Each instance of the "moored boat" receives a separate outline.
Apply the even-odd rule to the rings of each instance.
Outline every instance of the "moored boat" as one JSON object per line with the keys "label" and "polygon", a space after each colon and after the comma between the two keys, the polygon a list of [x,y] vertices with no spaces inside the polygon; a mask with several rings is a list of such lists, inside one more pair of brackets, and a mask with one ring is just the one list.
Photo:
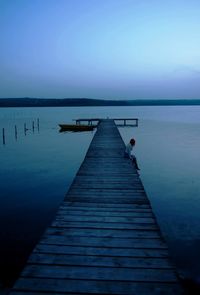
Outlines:
{"label": "moored boat", "polygon": [[78,125],[70,124],[59,124],[60,128],[60,132],[65,131],[72,131],[76,132],[85,131],[91,131],[97,126],[93,125],[80,125],[76,124]]}

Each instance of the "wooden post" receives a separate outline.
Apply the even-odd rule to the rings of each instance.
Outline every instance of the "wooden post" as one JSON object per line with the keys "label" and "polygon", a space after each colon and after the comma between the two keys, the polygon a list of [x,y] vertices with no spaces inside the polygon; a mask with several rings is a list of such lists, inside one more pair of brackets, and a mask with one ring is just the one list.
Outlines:
{"label": "wooden post", "polygon": [[32,130],[34,134],[34,121],[32,121]]}
{"label": "wooden post", "polygon": [[24,133],[26,137],[26,130],[27,132],[26,124],[25,122],[24,125]]}
{"label": "wooden post", "polygon": [[39,133],[39,117],[37,120],[37,127]]}
{"label": "wooden post", "polygon": [[17,141],[17,126],[15,124],[15,138]]}
{"label": "wooden post", "polygon": [[2,131],[3,139],[3,143],[5,146],[5,129],[3,127]]}

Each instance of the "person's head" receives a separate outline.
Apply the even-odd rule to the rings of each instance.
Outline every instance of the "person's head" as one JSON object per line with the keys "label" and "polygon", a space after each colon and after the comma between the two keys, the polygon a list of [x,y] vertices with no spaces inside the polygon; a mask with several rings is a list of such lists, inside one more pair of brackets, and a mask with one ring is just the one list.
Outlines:
{"label": "person's head", "polygon": [[133,147],[135,144],[135,139],[133,137],[130,141],[130,143]]}

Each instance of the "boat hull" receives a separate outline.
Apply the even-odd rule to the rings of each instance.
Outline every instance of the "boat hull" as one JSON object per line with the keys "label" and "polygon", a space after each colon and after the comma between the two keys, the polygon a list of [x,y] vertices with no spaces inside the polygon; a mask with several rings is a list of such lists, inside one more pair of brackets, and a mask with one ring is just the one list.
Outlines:
{"label": "boat hull", "polygon": [[91,125],[80,125],[64,124],[59,124],[60,128],[60,132],[65,131],[81,132],[82,131],[91,131],[97,126]]}

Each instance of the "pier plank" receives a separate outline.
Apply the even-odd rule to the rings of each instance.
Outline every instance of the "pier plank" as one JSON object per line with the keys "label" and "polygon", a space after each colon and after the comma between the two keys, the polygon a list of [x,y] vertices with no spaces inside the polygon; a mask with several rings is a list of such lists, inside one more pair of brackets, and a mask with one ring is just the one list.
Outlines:
{"label": "pier plank", "polygon": [[156,224],[141,223],[123,224],[117,223],[91,222],[81,222],[69,221],[65,222],[65,221],[60,220],[58,221],[54,221],[52,224],[52,226],[58,227],[62,227],[69,228],[67,227],[76,228],[91,228],[98,229],[96,228],[103,229],[126,229],[133,230],[137,229],[144,230],[158,230],[158,228]]}
{"label": "pier plank", "polygon": [[130,248],[139,248],[148,249],[152,248],[157,249],[167,249],[167,247],[165,243],[159,239],[155,239],[129,238],[125,238],[103,237],[90,237],[88,240],[84,235],[83,237],[66,235],[64,234],[60,235],[60,233],[56,233],[52,231],[51,235],[48,231],[48,235],[43,237],[40,242],[46,244],[62,245],[75,246],[87,246],[98,247],[119,248],[123,249]]}
{"label": "pier plank", "polygon": [[[65,234],[69,234],[70,236],[74,236],[95,237],[104,237],[125,238],[144,238],[142,239],[149,238],[160,238],[160,235],[157,230],[136,230],[114,229],[93,229],[95,228],[90,229],[86,229],[82,230],[81,228],[64,228],[65,232]],[[63,228],[61,227],[49,227],[46,232],[47,234],[52,232],[52,230],[58,233],[63,233]]]}
{"label": "pier plank", "polygon": [[59,210],[56,215],[58,217],[63,218],[66,216],[86,216],[111,217],[140,217],[142,218],[147,217],[151,217],[155,216],[151,213],[153,212],[116,212],[110,211],[112,212],[102,211],[93,211],[93,212],[81,210],[73,210],[65,209],[67,210],[62,209],[64,210]]}
{"label": "pier plank", "polygon": [[[16,291],[12,292],[12,295],[19,295],[24,289],[24,294],[28,295],[27,290],[32,290],[32,292],[46,292],[41,294],[72,294],[101,294],[108,295],[113,294],[132,295],[136,294],[145,295],[149,294],[154,295],[172,295],[183,294],[180,291],[180,287],[175,283],[147,282],[143,282],[125,281],[127,282],[119,281],[111,281],[81,280],[77,284],[77,280],[67,279],[50,279],[30,278],[32,279],[22,277],[16,284]],[[52,289],[56,293],[50,293]],[[23,295],[23,293],[20,294]]]}
{"label": "pier plank", "polygon": [[143,257],[145,258],[154,257],[158,258],[169,257],[169,254],[167,249],[155,249],[131,248],[123,249],[103,247],[92,247],[86,246],[88,247],[74,246],[58,245],[44,244],[40,243],[40,244],[36,246],[34,252],[45,253],[63,254],[76,255],[87,255],[91,256],[95,255],[102,256],[112,256],[139,257]]}
{"label": "pier plank", "polygon": [[[138,294],[142,295],[175,294],[184,294],[177,277],[175,268],[170,259],[168,248],[163,238],[138,173],[131,161],[123,157],[125,145],[113,120],[108,119],[104,120],[99,120],[98,128],[93,138],[84,160],[80,167],[72,184],[52,223],[47,229],[33,251],[20,277],[16,282],[10,294],[14,295],[63,294]],[[88,123],[93,122],[88,119]]]}
{"label": "pier plank", "polygon": [[49,265],[42,265],[28,265],[22,273],[23,278],[24,277],[52,278],[72,279],[89,280],[89,279],[100,280],[111,280],[132,281],[161,282],[176,282],[177,279],[175,275],[171,270],[167,269],[152,269],[148,268],[144,269],[133,268],[113,267],[102,267],[80,266],[75,266]]}
{"label": "pier plank", "polygon": [[80,266],[78,265],[87,266],[100,266],[119,267],[124,266],[122,267],[140,268],[144,268],[169,269],[174,268],[167,258],[161,258],[149,257],[148,259],[144,258],[132,257],[126,257],[104,256],[98,256],[76,255],[71,255],[57,254],[57,255],[50,253],[49,254],[45,253],[35,253],[30,256],[29,263],[33,264],[56,265],[73,265]]}

